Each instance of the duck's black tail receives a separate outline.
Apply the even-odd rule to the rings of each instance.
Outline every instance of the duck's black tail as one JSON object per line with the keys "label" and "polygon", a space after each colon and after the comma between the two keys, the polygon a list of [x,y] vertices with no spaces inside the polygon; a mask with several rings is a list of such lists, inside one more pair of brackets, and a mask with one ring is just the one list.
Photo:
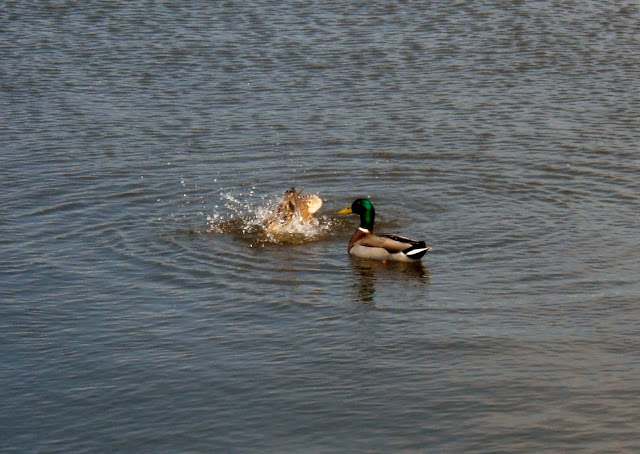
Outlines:
{"label": "duck's black tail", "polygon": [[427,246],[424,241],[419,241],[414,244],[408,248],[402,251],[406,256],[412,259],[416,259],[417,260],[422,258],[427,252],[431,250],[431,247]]}

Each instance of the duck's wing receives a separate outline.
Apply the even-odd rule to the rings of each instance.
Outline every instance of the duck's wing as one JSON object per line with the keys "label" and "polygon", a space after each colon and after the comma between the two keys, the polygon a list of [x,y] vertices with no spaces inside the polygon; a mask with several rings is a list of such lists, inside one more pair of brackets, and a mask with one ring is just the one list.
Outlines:
{"label": "duck's wing", "polygon": [[322,201],[320,197],[316,195],[310,194],[308,195],[300,196],[301,206],[306,209],[306,213],[303,213],[303,217],[306,219],[310,219],[312,215],[320,209],[322,205]]}
{"label": "duck's wing", "polygon": [[396,235],[376,235],[373,234],[365,236],[359,244],[363,246],[370,247],[384,248],[391,254],[401,252],[413,246],[420,244],[424,245],[424,242],[420,242]]}
{"label": "duck's wing", "polygon": [[[418,241],[397,235],[385,234],[381,234],[380,237],[384,240],[386,240],[387,247],[384,247],[391,253],[398,252],[402,252],[402,254],[412,259],[421,259],[425,254],[431,250],[431,247],[426,245],[425,241]],[[388,247],[393,243],[393,250]]]}
{"label": "duck's wing", "polygon": [[380,237],[386,238],[397,242],[402,243],[408,246],[411,245],[416,245],[424,242],[408,238],[403,236],[392,234],[379,234]]}

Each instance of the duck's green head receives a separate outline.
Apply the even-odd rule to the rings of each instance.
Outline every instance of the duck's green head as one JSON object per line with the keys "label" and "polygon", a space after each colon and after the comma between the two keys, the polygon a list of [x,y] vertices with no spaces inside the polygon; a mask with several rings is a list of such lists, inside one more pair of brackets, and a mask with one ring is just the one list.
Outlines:
{"label": "duck's green head", "polygon": [[374,223],[375,215],[375,211],[373,206],[370,200],[362,198],[359,198],[354,201],[351,206],[340,211],[339,213],[342,214],[354,213],[360,215],[360,227],[367,230],[372,231]]}

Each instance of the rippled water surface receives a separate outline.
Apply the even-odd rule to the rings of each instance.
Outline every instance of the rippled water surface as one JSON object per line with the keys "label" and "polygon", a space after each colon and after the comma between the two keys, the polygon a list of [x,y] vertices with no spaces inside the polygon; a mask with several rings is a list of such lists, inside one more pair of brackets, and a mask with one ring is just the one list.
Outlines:
{"label": "rippled water surface", "polygon": [[[635,1],[274,2],[14,2],[0,4],[0,185],[0,346],[0,451],[5,452],[638,452],[640,448],[640,304],[639,214],[640,190],[640,9]],[[345,248],[358,220],[336,212],[364,195],[376,204],[376,229],[423,239],[434,248],[418,267],[373,263],[350,259]],[[259,221],[292,185],[320,195],[325,202],[313,227],[279,239],[262,234]]]}

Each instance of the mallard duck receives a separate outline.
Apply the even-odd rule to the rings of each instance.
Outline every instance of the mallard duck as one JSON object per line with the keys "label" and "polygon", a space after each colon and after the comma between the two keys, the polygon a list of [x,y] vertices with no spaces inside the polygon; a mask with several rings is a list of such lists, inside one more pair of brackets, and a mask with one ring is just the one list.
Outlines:
{"label": "mallard duck", "polygon": [[305,195],[301,195],[302,190],[296,191],[295,186],[284,192],[283,197],[274,210],[272,214],[265,222],[265,229],[270,233],[276,233],[283,232],[293,221],[302,224],[310,224],[313,219],[313,215],[322,207],[322,201],[320,197],[313,194]]}
{"label": "mallard duck", "polygon": [[351,206],[339,211],[340,214],[354,213],[360,215],[360,226],[351,237],[348,246],[348,251],[351,255],[368,259],[385,261],[390,260],[407,262],[420,260],[431,248],[422,241],[416,241],[401,236],[384,234],[376,235],[372,233],[374,224],[375,212],[373,205],[370,200],[361,198],[354,201]]}

